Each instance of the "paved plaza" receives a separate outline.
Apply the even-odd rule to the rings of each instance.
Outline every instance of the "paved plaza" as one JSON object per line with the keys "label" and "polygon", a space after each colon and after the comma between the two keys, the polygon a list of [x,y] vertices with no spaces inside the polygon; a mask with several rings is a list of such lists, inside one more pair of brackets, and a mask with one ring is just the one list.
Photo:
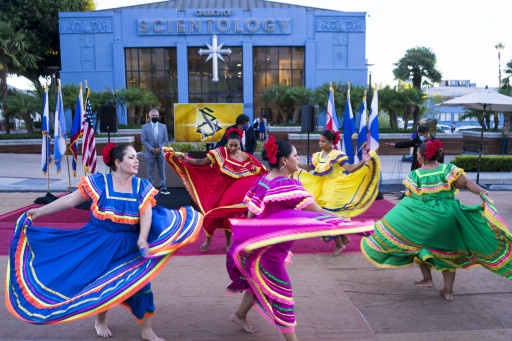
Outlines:
{"label": "paved plaza", "polygon": [[[455,284],[455,301],[445,302],[439,294],[442,284],[441,273],[434,273],[435,288],[417,288],[412,283],[420,278],[419,268],[383,269],[373,266],[359,252],[334,257],[327,255],[295,255],[288,269],[293,284],[298,326],[296,330],[299,340],[381,340],[385,341],[420,340],[512,340],[512,282],[481,268],[458,271]],[[260,331],[256,334],[248,334],[228,320],[241,299],[241,295],[227,295],[225,290],[229,280],[225,267],[225,255],[175,257],[152,283],[157,311],[153,324],[156,332],[168,340],[236,340],[245,341],[268,340],[283,340],[279,332],[253,310],[249,315],[252,324]],[[39,156],[30,155],[0,154],[0,215],[30,204],[46,191],[46,181],[40,186]],[[29,324],[13,317],[2,304],[0,308],[0,340],[98,340],[93,328],[94,317],[63,324],[43,326]],[[127,309],[116,307],[107,314],[110,327],[115,334],[113,340],[140,340],[139,327]],[[490,191],[490,195],[507,224],[512,226],[512,191]],[[32,188],[24,187],[17,191],[4,191],[11,177],[20,182],[30,180],[38,182]],[[397,157],[384,156],[382,160],[383,177],[390,175]],[[466,191],[461,191],[458,197],[464,204],[479,204],[481,199]],[[385,193],[385,199],[398,203],[400,194],[396,189]],[[6,274],[7,256],[0,258],[0,273]],[[56,182],[68,180],[65,172],[50,177]],[[402,176],[406,175],[411,164],[403,164]],[[502,174],[499,180],[504,181],[511,174]],[[481,179],[489,179],[489,174],[482,173]],[[60,193],[62,188],[52,189],[52,193]]]}

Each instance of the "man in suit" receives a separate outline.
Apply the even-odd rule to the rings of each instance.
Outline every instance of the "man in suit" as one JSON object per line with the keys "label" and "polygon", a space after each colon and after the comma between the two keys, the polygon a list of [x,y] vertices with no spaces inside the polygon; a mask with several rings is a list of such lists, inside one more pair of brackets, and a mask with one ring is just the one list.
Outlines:
{"label": "man in suit", "polygon": [[[229,127],[225,128],[225,132],[231,128],[237,128],[243,130],[244,132],[241,143],[241,150],[247,153],[252,155],[256,149],[257,144],[256,139],[256,135],[254,129],[250,124],[250,121],[248,116],[244,114],[240,114],[236,119],[235,124]],[[227,144],[227,136],[224,134],[220,141],[215,144],[215,148],[222,147]]]}
{"label": "man in suit", "polygon": [[[141,141],[145,148],[145,156],[147,164],[147,178],[152,185],[156,188],[159,188],[161,194],[167,195],[169,193],[166,187],[165,169],[164,168],[165,164],[164,160],[163,147],[168,141],[167,126],[159,122],[159,111],[153,108],[148,115],[150,120],[152,121],[142,126]],[[153,180],[155,163],[157,164],[160,182],[158,187],[154,184]]]}

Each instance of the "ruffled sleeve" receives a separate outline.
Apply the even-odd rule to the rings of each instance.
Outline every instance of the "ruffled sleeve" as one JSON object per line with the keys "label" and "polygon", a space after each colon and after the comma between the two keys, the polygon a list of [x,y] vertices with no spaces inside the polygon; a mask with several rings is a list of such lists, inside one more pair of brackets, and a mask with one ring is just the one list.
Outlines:
{"label": "ruffled sleeve", "polygon": [[314,196],[308,192],[300,182],[296,180],[283,177],[277,178],[267,183],[264,182],[263,176],[249,191],[244,199],[248,206],[248,209],[256,215],[260,215],[265,209],[266,205],[272,202],[283,202],[288,208],[300,210],[314,202]]}
{"label": "ruffled sleeve", "polygon": [[325,160],[321,160],[321,156],[322,152],[315,153],[311,158],[311,164],[315,167],[313,174],[319,176],[324,176],[331,173],[336,165],[341,167],[346,162],[348,162],[348,158],[346,154],[336,150],[332,150],[329,154]]}
{"label": "ruffled sleeve", "polygon": [[454,191],[456,194],[458,191],[453,184],[461,175],[466,175],[463,169],[459,168],[452,164],[441,164],[438,170],[430,173],[422,173],[420,169],[413,170],[404,181],[404,184],[406,188],[405,193],[408,196],[412,196],[412,194],[420,195],[427,194],[438,193],[444,191]]}
{"label": "ruffled sleeve", "polygon": [[98,201],[105,189],[106,184],[104,175],[100,173],[96,173],[85,177],[80,177],[80,182],[77,184],[78,190],[85,199],[92,200],[95,205]]}
{"label": "ruffled sleeve", "polygon": [[225,147],[220,147],[208,152],[207,157],[212,161],[212,166],[219,174],[223,174],[231,177],[237,179],[250,176],[266,174],[268,172],[264,166],[255,158],[251,154],[244,153],[248,158],[242,162],[233,159],[229,157],[229,150]]}
{"label": "ruffled sleeve", "polygon": [[141,178],[140,181],[140,187],[138,193],[138,205],[140,214],[142,214],[148,206],[153,207],[156,205],[156,199],[155,199],[159,192],[152,185],[147,179]]}

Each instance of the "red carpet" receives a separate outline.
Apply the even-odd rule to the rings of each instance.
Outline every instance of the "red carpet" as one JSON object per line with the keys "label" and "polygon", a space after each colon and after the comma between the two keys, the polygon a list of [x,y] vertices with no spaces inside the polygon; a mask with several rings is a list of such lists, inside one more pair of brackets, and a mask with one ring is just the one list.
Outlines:
{"label": "red carpet", "polygon": [[[76,229],[82,227],[90,218],[90,211],[75,208],[42,217],[36,221],[36,226],[51,227],[65,229]],[[202,253],[199,248],[206,238],[202,232],[197,242],[184,248],[179,251],[178,256],[207,255],[212,255],[225,254],[225,239],[223,231],[217,231],[213,237],[209,249]],[[15,221],[19,218],[19,216],[29,209],[41,206],[34,204],[0,216],[0,255],[7,255],[11,236]],[[330,253],[334,248],[334,242],[325,243],[319,238],[308,238],[310,239],[300,240],[295,242],[292,248],[292,252],[298,254],[307,254]],[[395,205],[384,199],[375,201],[368,211],[353,220],[379,220]],[[358,235],[350,235],[351,241],[343,253],[360,252],[359,243],[362,237]]]}

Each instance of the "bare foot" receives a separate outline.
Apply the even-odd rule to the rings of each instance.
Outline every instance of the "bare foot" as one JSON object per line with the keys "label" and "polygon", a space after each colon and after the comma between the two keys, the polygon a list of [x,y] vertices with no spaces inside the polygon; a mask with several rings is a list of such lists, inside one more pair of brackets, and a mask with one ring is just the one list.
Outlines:
{"label": "bare foot", "polygon": [[340,247],[336,247],[335,250],[329,255],[335,257],[340,255],[340,253],[346,249],[345,245],[344,245]]}
{"label": "bare foot", "polygon": [[425,279],[421,281],[415,281],[414,284],[418,287],[427,287],[431,288],[434,287],[434,284],[432,280],[425,280]]}
{"label": "bare foot", "polygon": [[143,329],[142,332],[141,336],[143,340],[156,341],[165,341],[165,339],[161,338],[156,335],[152,329],[147,329],[149,330]]}
{"label": "bare foot", "polygon": [[204,251],[203,252],[207,250],[211,242],[211,238],[207,238],[205,242],[200,246],[200,251]]}
{"label": "bare foot", "polygon": [[232,316],[231,314],[230,320],[234,323],[239,325],[242,326],[245,331],[249,333],[256,333],[257,331],[257,329],[251,326],[245,318],[243,319],[238,318],[234,313]]}
{"label": "bare foot", "polygon": [[110,330],[107,325],[105,321],[101,322],[100,323],[97,319],[95,322],[95,328],[97,335],[98,336],[102,338],[108,338],[113,336],[114,335]]}
{"label": "bare foot", "polygon": [[450,292],[445,290],[441,290],[440,293],[446,301],[452,301],[454,300],[453,296],[453,292]]}
{"label": "bare foot", "polygon": [[229,250],[231,246],[230,242],[229,244],[228,242],[226,245],[226,251],[230,251]]}
{"label": "bare foot", "polygon": [[351,239],[344,235],[340,237],[342,238],[341,239],[342,243],[346,245],[346,244],[350,243]]}

